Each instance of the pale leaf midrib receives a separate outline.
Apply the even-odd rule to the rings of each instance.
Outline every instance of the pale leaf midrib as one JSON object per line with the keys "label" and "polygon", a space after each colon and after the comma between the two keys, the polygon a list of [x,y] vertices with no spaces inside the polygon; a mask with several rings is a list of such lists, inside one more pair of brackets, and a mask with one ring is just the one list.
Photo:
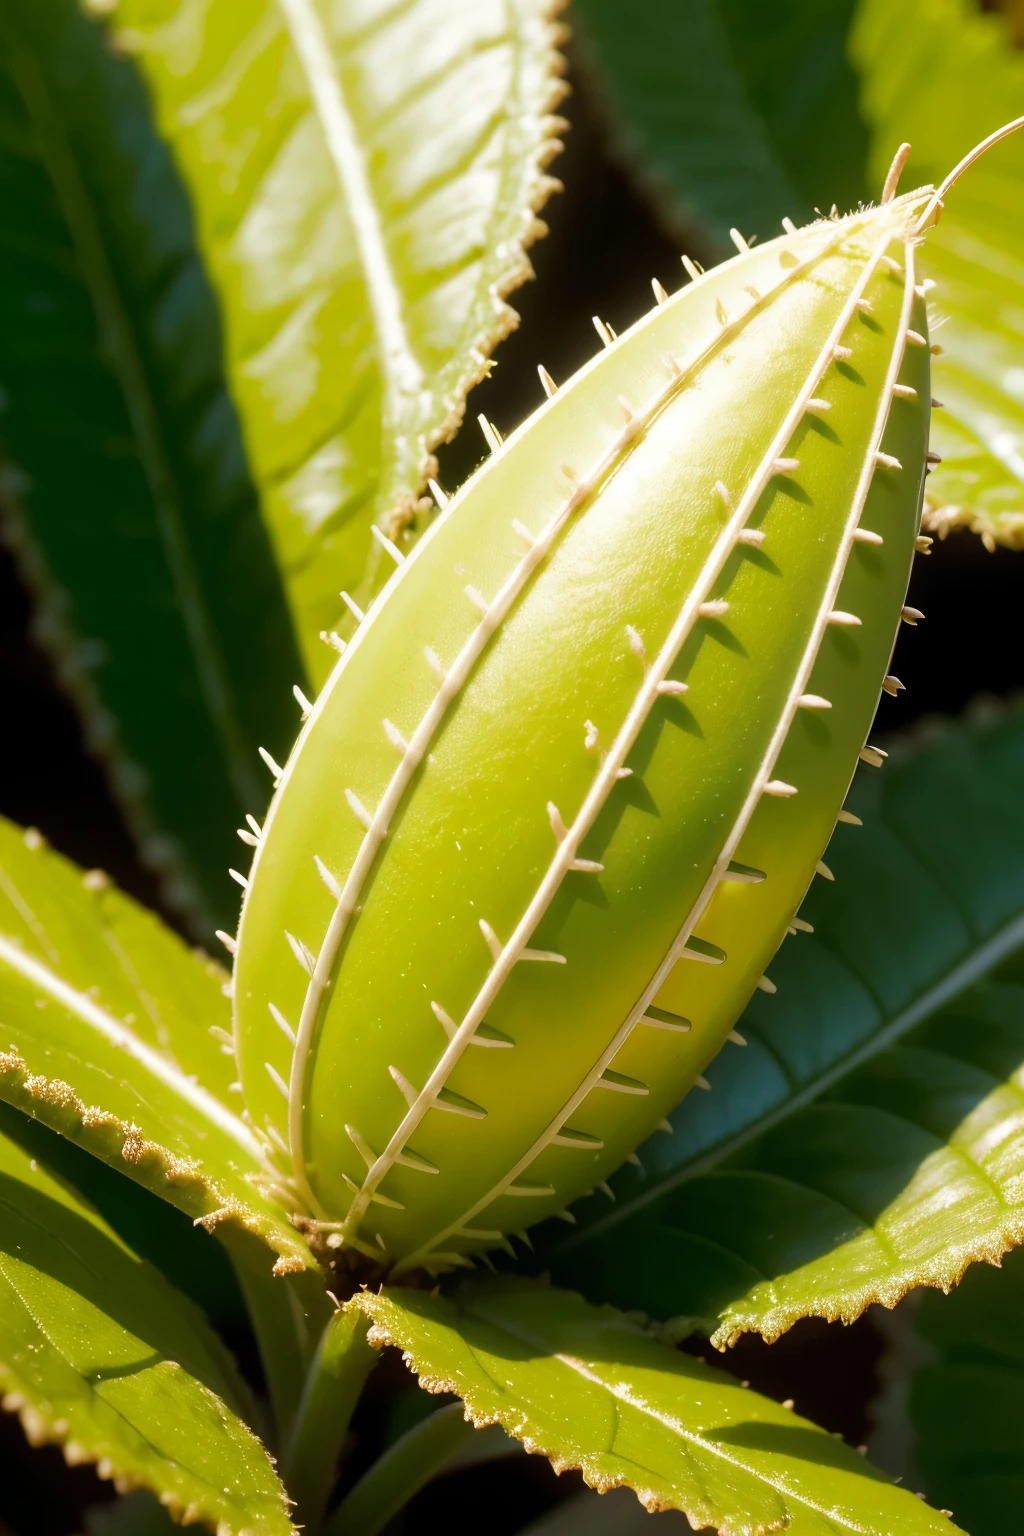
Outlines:
{"label": "pale leaf midrib", "polygon": [[[169,1456],[143,1428],[126,1414],[120,1406],[100,1392],[96,1384],[69,1356],[58,1344],[0,1256],[0,1274],[22,1307],[27,1317],[81,1385],[86,1401],[101,1404],[103,1411],[116,1417],[141,1444],[146,1452],[159,1463],[169,1464],[192,1482],[198,1490],[205,1489],[210,1500],[209,1514],[217,1519],[216,1506],[229,1493],[221,1481],[214,1483],[208,1475]],[[140,1365],[154,1371],[162,1365],[185,1370],[195,1384],[198,1392],[220,1399],[235,1418],[241,1418],[241,1403],[237,1399],[237,1385],[226,1380],[221,1384],[229,1393],[216,1392],[187,1367],[181,1367],[162,1352],[157,1352],[157,1357],[140,1361]],[[106,1436],[99,1430],[99,1442],[92,1450],[90,1460],[97,1461],[110,1450]],[[47,1415],[53,1428],[60,1422],[60,1418]],[[126,1248],[125,1255],[135,1257]],[[149,1458],[138,1457],[139,1462]]]}
{"label": "pale leaf midrib", "polygon": [[259,1146],[241,1121],[199,1084],[191,1082],[180,1068],[136,1036],[132,1031],[96,1003],[4,936],[0,934],[0,965],[9,967],[32,987],[65,1009],[83,1025],[97,1032],[110,1044],[133,1058],[155,1079],[209,1123],[231,1139],[259,1167],[263,1161]]}
{"label": "pale leaf midrib", "polygon": [[423,372],[407,336],[401,287],[387,244],[381,211],[376,202],[341,75],[313,0],[278,0],[291,42],[308,87],[312,111],[316,114],[351,224],[376,335],[378,362],[385,385],[385,433],[394,434],[400,429],[404,412],[401,407],[423,388]]}

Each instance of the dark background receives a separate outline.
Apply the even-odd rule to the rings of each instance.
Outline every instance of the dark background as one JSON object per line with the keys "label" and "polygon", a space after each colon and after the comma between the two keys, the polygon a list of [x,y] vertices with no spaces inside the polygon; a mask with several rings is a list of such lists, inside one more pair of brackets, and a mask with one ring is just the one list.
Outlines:
{"label": "dark background", "polygon": [[[452,490],[485,454],[475,415],[483,410],[505,434],[539,401],[538,361],[560,381],[594,353],[597,342],[590,317],[596,313],[622,331],[649,306],[654,275],[672,292],[681,282],[680,248],[666,238],[604,151],[603,132],[583,79],[573,79],[574,93],[563,110],[573,123],[565,154],[553,168],[569,188],[544,211],[551,233],[532,253],[538,279],[514,296],[522,327],[499,348],[493,376],[470,397],[467,424],[455,443],[441,450],[441,482]],[[0,707],[6,726],[0,760],[0,814],[40,828],[55,847],[86,867],[104,867],[128,892],[157,906],[155,883],[141,866],[98,766],[85,753],[78,721],[30,636],[30,608],[7,556],[0,550]],[[927,622],[901,633],[893,668],[908,690],[896,700],[883,699],[878,730],[902,730],[927,714],[956,714],[977,694],[1005,696],[1024,686],[1019,587],[1024,571],[1024,554],[987,553],[976,536],[959,532],[916,561],[909,600],[926,613]],[[797,1410],[856,1445],[865,1441],[882,1340],[868,1316],[850,1328],[807,1320],[771,1348],[748,1336],[727,1356],[713,1359],[776,1399],[794,1398]],[[469,1530],[484,1517],[489,1536],[509,1534],[580,1485],[575,1473],[558,1480],[545,1461],[525,1457],[440,1480],[416,1499],[404,1516],[404,1530]],[[56,1449],[27,1452],[16,1419],[0,1415],[0,1520],[17,1536],[61,1536],[81,1530],[81,1505],[111,1496],[89,1469],[68,1470]],[[376,1374],[363,1415],[370,1440],[379,1432],[385,1393],[404,1369],[396,1359]],[[192,1247],[186,1220],[163,1208],[160,1218],[201,1263],[207,1250]],[[250,1340],[240,1333],[231,1337],[250,1372],[256,1371]],[[709,255],[694,238],[687,249],[699,261]]]}

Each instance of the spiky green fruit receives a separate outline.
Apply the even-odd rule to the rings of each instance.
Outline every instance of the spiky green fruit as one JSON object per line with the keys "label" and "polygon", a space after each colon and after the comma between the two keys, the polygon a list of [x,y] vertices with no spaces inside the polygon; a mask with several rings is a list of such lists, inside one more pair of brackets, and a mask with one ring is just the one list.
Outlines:
{"label": "spiky green fruit", "polygon": [[557,1211],[605,1178],[684,1096],[730,1032],[795,915],[832,832],[879,698],[904,600],[923,494],[930,397],[926,309],[914,278],[914,223],[927,199],[921,193],[842,220],[823,221],[739,256],[657,307],[549,399],[471,478],[376,602],[309,715],[274,797],[244,898],[235,980],[236,1042],[246,1106],[289,1159],[293,1193],[341,1244],[406,1270],[442,1270]]}

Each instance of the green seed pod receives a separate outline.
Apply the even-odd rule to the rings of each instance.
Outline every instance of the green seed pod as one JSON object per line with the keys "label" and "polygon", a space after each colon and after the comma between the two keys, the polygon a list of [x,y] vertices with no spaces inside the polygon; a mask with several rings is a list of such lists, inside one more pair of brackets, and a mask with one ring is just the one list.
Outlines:
{"label": "green seed pod", "polygon": [[235,980],[236,1042],[244,1097],[253,1121],[287,1157],[290,1188],[338,1247],[353,1248],[403,1272],[462,1264],[599,1185],[679,1102],[723,1044],[781,942],[820,863],[859,757],[881,761],[865,744],[903,608],[924,486],[930,405],[928,319],[913,265],[923,192],[841,219],[825,220],[740,255],[666,299],[620,339],[599,325],[607,348],[492,453],[394,575],[310,711],[260,836],[243,906]]}

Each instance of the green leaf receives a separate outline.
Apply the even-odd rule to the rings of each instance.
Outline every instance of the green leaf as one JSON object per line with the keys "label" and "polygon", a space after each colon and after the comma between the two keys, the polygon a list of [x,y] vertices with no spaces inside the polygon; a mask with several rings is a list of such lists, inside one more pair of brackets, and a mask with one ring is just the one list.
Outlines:
{"label": "green leaf", "polygon": [[223,994],[224,974],[94,872],[84,876],[67,861],[46,850],[40,835],[0,821],[0,1097],[107,1161],[209,1227],[226,1218],[263,1237],[278,1255],[279,1274],[315,1266],[309,1249],[265,1186],[275,1180],[267,1149],[231,1106],[230,1068],[220,1046],[230,1044],[230,1008]]}
{"label": "green leaf", "polygon": [[[942,532],[964,524],[980,534],[988,546],[1024,547],[1024,142],[1018,135],[990,151],[949,194],[940,226],[930,238],[922,267],[936,282],[937,313],[948,318],[940,337],[945,350],[933,370],[934,390],[946,407],[933,418],[933,445],[945,460],[928,483],[928,525]],[[908,174],[916,182],[937,182],[989,132],[1019,116],[1024,102],[1024,55],[1011,46],[1003,17],[981,14],[972,0],[911,0],[896,7],[883,0],[862,0],[851,40],[852,56],[863,77],[862,106],[872,132],[872,185],[878,185],[899,142],[909,140],[915,147]]]}
{"label": "green leaf", "polygon": [[69,1463],[91,1462],[123,1492],[138,1485],[154,1491],[180,1519],[204,1521],[224,1534],[264,1531],[268,1536],[292,1531],[283,1491],[265,1451],[242,1419],[248,1408],[246,1392],[227,1353],[198,1310],[141,1259],[64,1183],[18,1144],[18,1116],[5,1107],[0,1116],[0,1388],[3,1409],[18,1413],[30,1442],[60,1444]]}
{"label": "green leaf", "polygon": [[271,788],[256,747],[285,752],[298,719],[290,688],[302,675],[285,599],[244,457],[238,423],[223,378],[218,310],[195,247],[190,210],[167,149],[155,135],[142,83],[73,0],[6,0],[0,13],[0,187],[5,212],[0,247],[0,374],[5,534],[37,599],[35,630],[84,718],[88,744],[103,759],[145,861],[162,876],[165,898],[203,932],[233,921],[236,904],[227,870],[237,850],[232,831],[246,812],[260,813]]}
{"label": "green leaf", "polygon": [[994,1258],[1024,1237],[1024,976],[1010,960],[1002,979],[978,980],[1024,944],[1024,708],[1017,706],[939,731],[891,756],[883,771],[862,769],[848,803],[866,824],[839,827],[826,857],[836,882],[819,882],[802,909],[816,931],[789,939],[771,968],[777,995],[756,995],[739,1027],[747,1049],[728,1046],[707,1073],[713,1092],[688,1098],[675,1114],[673,1135],[655,1137],[640,1151],[641,1169],[625,1167],[615,1176],[613,1207],[598,1193],[577,1206],[579,1227],[549,1235],[541,1260],[562,1280],[687,1328],[718,1324],[720,1345],[749,1328],[774,1338],[804,1314],[852,1320],[873,1300],[892,1305],[913,1284],[952,1285],[973,1258]]}
{"label": "green leaf", "polygon": [[[667,0],[626,8],[612,0],[578,0],[585,42],[617,125],[621,152],[664,223],[703,238],[714,255],[727,252],[729,226],[760,235],[773,232],[784,213],[800,219],[835,202],[842,210],[880,192],[894,153],[905,139],[916,147],[903,186],[939,181],[986,134],[1020,115],[1024,92],[1024,56],[1011,45],[1005,17],[981,14],[975,0],[832,0],[826,5],[790,0],[768,8],[756,0],[702,0],[684,7]],[[976,530],[989,546],[1024,547],[1024,370],[1020,363],[1024,324],[1024,143],[1018,137],[990,152],[956,187],[921,264],[936,283],[936,310],[946,322],[932,381],[945,407],[933,420],[933,445],[945,460],[929,480],[927,523],[942,534],[962,524]]]}
{"label": "green leaf", "polygon": [[461,419],[467,390],[487,373],[486,354],[517,322],[502,298],[530,273],[524,249],[542,228],[534,216],[554,184],[542,171],[556,150],[554,108],[562,94],[551,0],[515,0],[507,5],[469,0],[408,0],[401,4],[275,0],[241,6],[234,0],[119,0],[111,9],[121,46],[132,51],[152,91],[160,124],[192,195],[202,248],[223,307],[228,371],[255,477],[311,677],[322,680],[331,657],[317,637],[348,620],[338,589],[365,600],[391,565],[369,535],[374,521],[396,537],[423,509],[419,497],[435,467],[430,450],[453,434]]}
{"label": "green leaf", "polygon": [[737,1536],[756,1536],[783,1529],[795,1536],[837,1536],[841,1533],[944,1533],[956,1528],[870,1467],[849,1448],[780,1405],[741,1387],[734,1379],[657,1342],[612,1307],[593,1308],[574,1295],[512,1276],[468,1285],[453,1300],[401,1289],[361,1294],[352,1302],[372,1317],[371,1342],[398,1346],[429,1392],[457,1392],[476,1426],[498,1423],[532,1451],[549,1456],[558,1471],[579,1468],[589,1487],[631,1486],[649,1509],[683,1509],[695,1529],[706,1526]]}
{"label": "green leaf", "polygon": [[356,1312],[335,1309],[324,1327],[285,1451],[283,1473],[300,1522],[318,1528],[335,1480],[339,1458],[351,1418],[367,1379],[377,1361],[377,1354],[366,1344],[367,1319]]}
{"label": "green leaf", "polygon": [[974,1536],[1001,1536],[1017,1521],[1024,1487],[1024,1254],[1012,1254],[1001,1273],[981,1266],[970,1273],[952,1297],[925,1296],[913,1319],[915,1335],[931,1358],[911,1376],[908,1407],[915,1440],[913,1453],[916,1472],[931,1495],[952,1508]]}
{"label": "green leaf", "polygon": [[646,0],[641,6],[624,6],[616,0],[577,0],[581,44],[596,83],[612,106],[614,144],[652,198],[660,217],[674,231],[696,233],[716,256],[732,253],[729,228],[738,224],[745,234],[774,235],[784,213],[800,221],[812,218],[815,206],[853,208],[863,195],[867,136],[857,117],[857,79],[846,57],[845,38],[856,0],[784,0],[768,8],[759,0]]}

